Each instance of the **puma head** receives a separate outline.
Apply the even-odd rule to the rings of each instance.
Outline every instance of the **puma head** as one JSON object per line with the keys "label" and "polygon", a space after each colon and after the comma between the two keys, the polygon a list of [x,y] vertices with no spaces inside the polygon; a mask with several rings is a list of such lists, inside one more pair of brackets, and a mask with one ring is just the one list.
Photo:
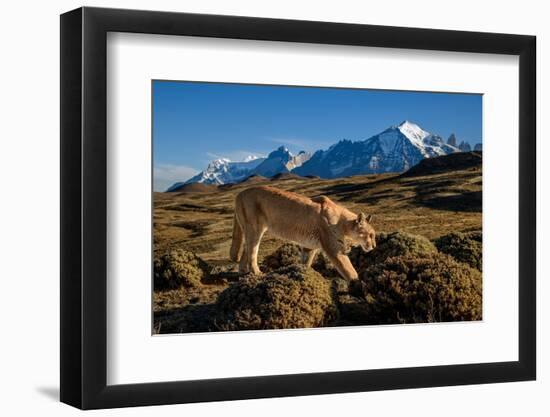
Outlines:
{"label": "puma head", "polygon": [[351,238],[354,242],[360,244],[362,248],[366,253],[372,250],[376,247],[376,233],[374,229],[371,224],[372,219],[372,215],[367,215],[361,212],[353,222]]}

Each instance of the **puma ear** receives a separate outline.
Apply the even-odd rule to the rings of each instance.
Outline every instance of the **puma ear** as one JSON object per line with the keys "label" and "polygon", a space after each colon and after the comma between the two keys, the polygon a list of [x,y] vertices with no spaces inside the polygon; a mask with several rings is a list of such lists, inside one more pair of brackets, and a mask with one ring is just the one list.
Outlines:
{"label": "puma ear", "polygon": [[370,223],[373,217],[372,215],[366,215],[365,213],[361,212],[357,217],[357,221],[356,219],[357,224],[364,223]]}

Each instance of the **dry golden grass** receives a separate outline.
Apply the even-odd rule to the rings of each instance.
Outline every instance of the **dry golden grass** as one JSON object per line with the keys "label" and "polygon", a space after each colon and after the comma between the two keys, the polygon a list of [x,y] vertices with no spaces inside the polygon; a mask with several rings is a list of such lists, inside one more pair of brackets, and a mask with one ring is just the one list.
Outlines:
{"label": "dry golden grass", "polygon": [[[407,178],[394,174],[369,175],[329,180],[322,180],[306,178],[270,181],[270,185],[312,197],[323,194],[353,211],[363,211],[374,215],[373,224],[378,233],[399,231],[422,235],[431,240],[454,231],[465,232],[481,229],[481,169],[471,169],[421,177]],[[154,229],[155,251],[176,247],[192,251],[208,262],[225,264],[229,262],[228,257],[231,238],[234,199],[239,192],[253,185],[246,184],[230,186],[214,193],[154,193]],[[260,247],[260,259],[272,252],[283,243],[270,236],[268,231]]]}

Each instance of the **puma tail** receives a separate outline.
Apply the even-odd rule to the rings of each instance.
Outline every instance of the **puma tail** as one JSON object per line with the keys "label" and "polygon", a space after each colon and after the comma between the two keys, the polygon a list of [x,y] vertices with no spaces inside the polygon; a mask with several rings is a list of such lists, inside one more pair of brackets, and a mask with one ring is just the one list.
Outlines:
{"label": "puma tail", "polygon": [[232,242],[230,252],[230,259],[234,262],[239,262],[241,258],[243,245],[244,241],[242,229],[237,219],[237,217],[235,214],[233,221],[233,227]]}

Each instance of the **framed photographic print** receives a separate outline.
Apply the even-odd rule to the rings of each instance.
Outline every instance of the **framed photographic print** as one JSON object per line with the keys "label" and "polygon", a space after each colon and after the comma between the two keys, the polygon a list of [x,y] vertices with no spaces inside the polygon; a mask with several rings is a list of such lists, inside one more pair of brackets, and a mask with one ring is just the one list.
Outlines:
{"label": "framed photographic print", "polygon": [[227,16],[90,8],[81,8],[61,15],[61,401],[85,409],[533,380],[536,374],[535,259],[535,37],[527,36]]}

